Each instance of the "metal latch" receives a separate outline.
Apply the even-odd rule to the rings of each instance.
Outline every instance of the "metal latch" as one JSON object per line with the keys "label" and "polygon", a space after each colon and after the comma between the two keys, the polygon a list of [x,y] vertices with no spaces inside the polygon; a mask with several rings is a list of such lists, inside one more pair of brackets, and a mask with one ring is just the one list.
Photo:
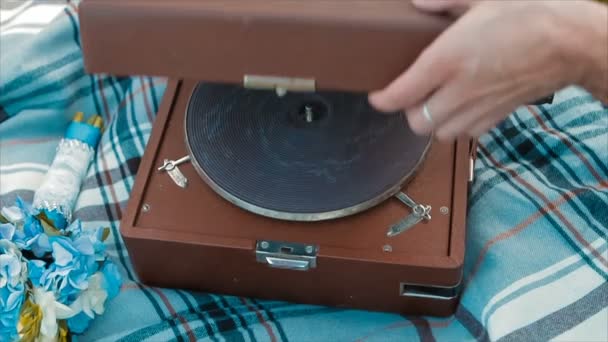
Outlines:
{"label": "metal latch", "polygon": [[451,287],[432,286],[428,286],[416,284],[400,283],[400,296],[406,297],[421,298],[425,298],[441,300],[450,300],[456,298],[459,294],[461,290],[461,284]]}
{"label": "metal latch", "polygon": [[245,75],[243,81],[244,88],[255,89],[270,89],[275,90],[278,96],[284,96],[288,91],[301,92],[314,92],[316,88],[314,79],[313,79],[282,77],[271,76],[251,75]]}
{"label": "metal latch", "polygon": [[271,267],[285,269],[305,271],[316,267],[316,259],[318,250],[318,246],[307,244],[292,243],[288,242],[266,241],[257,241],[256,246],[256,261],[267,264]]}

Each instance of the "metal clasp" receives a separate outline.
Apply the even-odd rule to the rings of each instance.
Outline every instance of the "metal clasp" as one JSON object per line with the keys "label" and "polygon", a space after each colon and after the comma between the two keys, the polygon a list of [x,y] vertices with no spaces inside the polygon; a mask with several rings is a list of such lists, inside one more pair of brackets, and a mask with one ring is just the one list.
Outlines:
{"label": "metal clasp", "polygon": [[288,91],[301,92],[314,92],[316,88],[315,81],[314,79],[297,78],[270,76],[251,75],[245,75],[243,81],[244,88],[255,89],[275,90],[278,96],[284,96]]}
{"label": "metal clasp", "polygon": [[256,244],[256,261],[267,264],[271,267],[275,268],[288,269],[302,271],[306,271],[312,268],[316,268],[316,259],[318,250],[318,246],[305,244],[271,241],[258,241]]}

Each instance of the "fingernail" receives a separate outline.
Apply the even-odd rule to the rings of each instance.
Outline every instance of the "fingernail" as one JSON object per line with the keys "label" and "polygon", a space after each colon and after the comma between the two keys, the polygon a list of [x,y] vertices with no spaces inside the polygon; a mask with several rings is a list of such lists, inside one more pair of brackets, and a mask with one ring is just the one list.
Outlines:
{"label": "fingernail", "polygon": [[432,129],[422,116],[421,109],[409,109],[411,110],[406,110],[406,114],[410,128],[415,134],[420,135],[428,135]]}
{"label": "fingernail", "polygon": [[379,91],[371,92],[368,96],[368,101],[372,107],[373,107],[377,110],[383,112],[387,112],[386,104],[384,102],[383,104],[382,95]]}

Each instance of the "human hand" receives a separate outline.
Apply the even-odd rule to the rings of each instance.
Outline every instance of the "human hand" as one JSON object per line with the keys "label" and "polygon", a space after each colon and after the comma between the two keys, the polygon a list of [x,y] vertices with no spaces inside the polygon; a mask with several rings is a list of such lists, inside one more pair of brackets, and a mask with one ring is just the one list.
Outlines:
{"label": "human hand", "polygon": [[[608,61],[606,41],[608,34],[604,28],[608,19],[606,6],[588,1],[537,1],[481,1],[477,2],[463,1],[471,8],[432,43],[420,56],[411,67],[384,89],[371,93],[369,97],[370,103],[379,110],[390,112],[405,110],[411,129],[420,134],[434,133],[440,140],[451,140],[459,136],[477,137],[486,132],[523,104],[531,103],[564,87],[573,84],[581,85],[607,83],[608,67],[600,60]],[[423,0],[414,2],[427,10],[442,11],[456,7],[463,11],[462,0],[442,1]],[[425,103],[432,119],[428,122],[423,113]],[[603,95],[607,90],[600,85]],[[434,6],[440,2],[445,6]],[[588,80],[595,77],[595,83]]]}
{"label": "human hand", "polygon": [[481,0],[412,0],[413,3],[419,10],[431,13],[439,14],[444,13],[450,16],[455,17],[459,17],[467,11],[474,5]]}

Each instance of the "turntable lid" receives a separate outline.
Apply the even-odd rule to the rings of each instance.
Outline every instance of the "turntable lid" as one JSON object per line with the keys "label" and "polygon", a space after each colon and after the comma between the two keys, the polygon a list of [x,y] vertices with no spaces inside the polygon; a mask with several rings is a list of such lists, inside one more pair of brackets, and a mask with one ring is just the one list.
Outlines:
{"label": "turntable lid", "polygon": [[79,14],[85,65],[89,72],[119,75],[148,75],[216,82],[242,83],[246,75],[285,77],[287,83],[299,85],[314,83],[316,89],[326,89],[352,91],[368,91],[383,87],[400,74],[450,22],[446,18],[424,14],[416,10],[409,1],[339,0],[275,1],[270,0],[226,1],[208,0],[86,0],[80,5]]}

